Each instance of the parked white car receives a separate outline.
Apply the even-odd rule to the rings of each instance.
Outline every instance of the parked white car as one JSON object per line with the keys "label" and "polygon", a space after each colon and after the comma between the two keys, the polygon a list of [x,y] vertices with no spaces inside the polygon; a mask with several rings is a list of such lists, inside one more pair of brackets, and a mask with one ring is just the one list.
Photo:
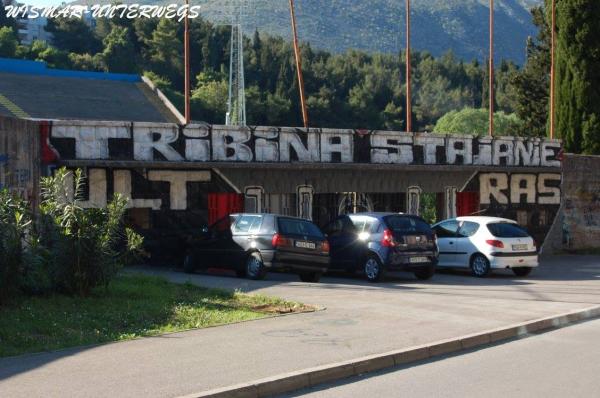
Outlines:
{"label": "parked white car", "polygon": [[528,276],[534,268],[538,266],[538,252],[536,243],[529,233],[512,220],[493,217],[471,216],[446,220],[436,224],[432,227],[437,236],[439,253],[438,267],[465,268],[470,268],[474,276],[481,277],[487,276],[492,269],[511,269],[518,276]]}

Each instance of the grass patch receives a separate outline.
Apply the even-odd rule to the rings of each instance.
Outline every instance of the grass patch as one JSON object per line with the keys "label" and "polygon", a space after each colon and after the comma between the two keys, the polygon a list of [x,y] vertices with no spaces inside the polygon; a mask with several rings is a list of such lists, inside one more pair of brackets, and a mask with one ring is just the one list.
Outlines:
{"label": "grass patch", "polygon": [[97,288],[91,297],[79,298],[57,295],[46,297],[22,297],[6,307],[0,307],[0,357],[60,349],[70,347],[132,339],[136,338],[261,318],[273,314],[299,312],[313,309],[301,304],[259,295],[249,295],[221,290],[201,288],[190,284],[174,284],[157,277],[130,275],[117,277],[106,290]]}

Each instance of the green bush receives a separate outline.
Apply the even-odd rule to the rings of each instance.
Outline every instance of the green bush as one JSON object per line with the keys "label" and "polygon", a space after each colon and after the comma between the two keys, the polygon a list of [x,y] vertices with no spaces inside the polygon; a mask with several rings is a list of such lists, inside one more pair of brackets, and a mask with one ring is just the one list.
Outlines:
{"label": "green bush", "polygon": [[106,286],[121,268],[126,256],[133,252],[138,251],[141,244],[141,238],[131,230],[123,231],[122,220],[128,201],[116,193],[114,198],[105,208],[93,209],[82,209],[84,179],[81,170],[69,171],[63,168],[57,171],[54,176],[42,179],[42,203],[40,207],[41,222],[40,235],[40,242],[45,251],[44,256],[54,287],[65,293],[86,296],[97,286]]}
{"label": "green bush", "polygon": [[57,171],[54,176],[42,179],[42,202],[40,206],[38,222],[34,224],[29,204],[25,201],[12,195],[6,190],[0,191],[0,305],[20,291],[29,294],[39,294],[55,291],[82,296],[88,295],[95,287],[108,285],[124,264],[138,258],[143,242],[143,238],[130,229],[123,227],[122,220],[128,201],[118,194],[104,209],[84,209],[81,205],[84,180],[81,170],[69,171],[63,168]]}
{"label": "green bush", "polygon": [[23,271],[23,260],[25,248],[25,242],[31,222],[31,215],[26,202],[18,197],[12,195],[8,190],[5,189],[0,191],[0,254],[2,257],[0,259],[0,303],[4,302],[19,288]]}

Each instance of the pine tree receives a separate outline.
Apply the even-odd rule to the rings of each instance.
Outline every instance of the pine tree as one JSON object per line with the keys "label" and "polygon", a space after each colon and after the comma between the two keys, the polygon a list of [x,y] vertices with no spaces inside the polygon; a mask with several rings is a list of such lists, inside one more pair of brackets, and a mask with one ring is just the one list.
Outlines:
{"label": "pine tree", "polygon": [[596,0],[562,0],[557,2],[557,93],[556,104],[557,132],[563,140],[566,151],[600,155],[600,2]]}
{"label": "pine tree", "polygon": [[544,7],[536,7],[531,10],[534,25],[540,30],[536,38],[529,38],[527,42],[527,60],[523,69],[518,73],[513,74],[511,80],[514,89],[515,101],[515,111],[518,117],[523,121],[519,135],[543,137],[547,135],[547,127],[549,111],[550,67],[550,47],[551,35],[547,12]]}

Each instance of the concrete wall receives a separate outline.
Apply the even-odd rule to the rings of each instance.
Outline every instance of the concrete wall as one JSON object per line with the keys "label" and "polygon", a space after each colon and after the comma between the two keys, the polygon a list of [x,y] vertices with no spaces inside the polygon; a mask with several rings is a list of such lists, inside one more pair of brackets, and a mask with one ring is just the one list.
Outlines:
{"label": "concrete wall", "polygon": [[3,117],[0,121],[0,189],[6,188],[28,200],[35,206],[39,197],[40,161],[40,138],[39,125],[35,122]]}
{"label": "concrete wall", "polygon": [[595,249],[600,249],[600,156],[587,156],[567,154],[564,158],[563,165],[563,198],[562,213],[560,218],[561,222],[556,227],[553,233],[552,247],[568,251],[572,251]]}

